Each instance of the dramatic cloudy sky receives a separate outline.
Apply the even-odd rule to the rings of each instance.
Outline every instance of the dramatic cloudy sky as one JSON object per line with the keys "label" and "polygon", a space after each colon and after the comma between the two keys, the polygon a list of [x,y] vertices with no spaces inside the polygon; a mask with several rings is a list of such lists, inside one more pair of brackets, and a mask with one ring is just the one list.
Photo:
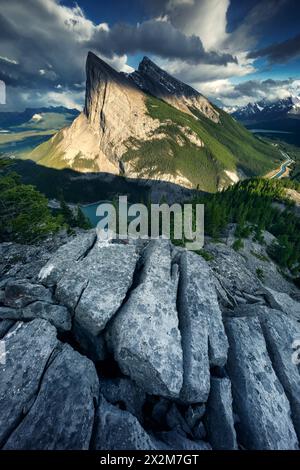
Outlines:
{"label": "dramatic cloudy sky", "polygon": [[91,49],[119,70],[130,71],[137,66],[143,55],[147,55],[165,69],[202,92],[217,103],[227,106],[240,105],[263,98],[274,99],[300,93],[300,0],[83,0],[0,0],[0,80],[6,83],[7,105],[0,104],[0,111],[61,104],[70,107],[82,107],[85,75],[84,69],[87,52]]}

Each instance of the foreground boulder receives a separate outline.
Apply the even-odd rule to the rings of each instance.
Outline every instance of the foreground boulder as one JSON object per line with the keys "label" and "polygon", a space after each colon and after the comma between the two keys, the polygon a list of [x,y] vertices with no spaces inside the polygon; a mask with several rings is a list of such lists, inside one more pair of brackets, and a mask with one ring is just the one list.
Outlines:
{"label": "foreground boulder", "polygon": [[156,242],[150,242],[144,253],[144,262],[142,274],[139,285],[132,291],[127,301],[111,324],[108,333],[108,338],[114,353],[115,358],[124,374],[128,375],[148,393],[170,397],[179,397],[183,379],[183,366],[181,342],[181,337],[178,326],[178,318],[176,306],[178,275],[176,268],[172,270],[170,246],[168,241],[161,240]]}
{"label": "foreground boulder", "polygon": [[255,295],[261,288],[261,282],[250,270],[247,264],[247,260],[240,253],[236,252],[233,248],[222,243],[212,243],[204,247],[212,254],[212,259],[209,263],[213,270],[222,287],[234,297],[241,296],[245,293],[252,295]]}
{"label": "foreground boulder", "polygon": [[22,323],[18,322],[8,333],[4,338],[6,357],[5,363],[0,363],[0,446],[2,446],[19,423],[38,393],[42,375],[48,361],[53,351],[58,344],[55,328],[44,320],[38,319],[28,323]]}
{"label": "foreground boulder", "polygon": [[12,320],[0,320],[0,339],[4,337],[9,330],[14,324],[15,322]]}
{"label": "foreground boulder", "polygon": [[63,345],[51,362],[45,372],[37,398],[27,414],[8,440],[3,448],[9,450],[18,449],[31,450],[61,450],[88,449],[92,432],[95,408],[98,400],[99,386],[97,375],[93,363],[76,352],[68,345]]}
{"label": "foreground boulder", "polygon": [[80,268],[88,280],[88,284],[82,293],[75,310],[75,320],[93,335],[97,335],[103,330],[107,323],[114,315],[122,303],[132,283],[137,260],[138,256],[134,245],[124,245],[114,244],[102,247],[98,243],[89,254],[82,262]]}
{"label": "foreground boulder", "polygon": [[11,281],[6,284],[5,291],[5,295],[4,304],[9,307],[17,308],[21,308],[35,301],[51,302],[52,296],[51,292],[43,286],[39,284],[33,284],[29,282],[25,282],[21,280],[16,281]]}
{"label": "foreground boulder", "polygon": [[292,316],[297,320],[300,321],[300,303],[292,299],[288,294],[280,292],[275,291],[269,288],[264,288],[264,292],[270,305],[273,309],[277,309],[287,313]]}
{"label": "foreground boulder", "polygon": [[5,320],[32,320],[37,318],[41,318],[46,320],[55,326],[58,330],[63,331],[69,331],[72,325],[71,316],[67,308],[63,306],[40,301],[36,301],[28,305],[24,308],[18,308],[18,309],[7,307],[0,307],[0,319]]}
{"label": "foreground boulder", "polygon": [[229,379],[225,377],[224,378],[212,377],[211,380],[211,384],[210,393],[207,405],[206,417],[205,418],[209,441],[214,449],[221,450],[236,450],[238,446],[237,447],[236,430],[235,432],[232,404],[231,384]]}
{"label": "foreground boulder", "polygon": [[300,326],[298,322],[279,311],[268,309],[269,310],[260,316],[260,320],[274,369],[281,383],[290,402],[292,414],[293,423],[299,439],[300,439],[300,378],[299,367],[293,358],[293,343],[298,340],[299,346],[300,334]]}
{"label": "foreground boulder", "polygon": [[275,450],[294,449],[298,448],[297,436],[292,422],[290,405],[283,388],[276,375],[269,357],[260,324],[257,318],[232,318],[225,323],[230,346],[227,367],[232,384],[232,389],[235,408],[240,420],[237,426],[240,440],[243,446],[248,449],[271,449]]}
{"label": "foreground boulder", "polygon": [[[22,271],[19,261],[15,269],[8,264],[18,255],[18,249],[12,244],[3,249],[5,257],[3,271],[10,274],[0,281],[0,449],[16,449],[183,450],[228,449],[298,449],[300,429],[300,382],[297,347],[300,336],[300,328],[295,314],[299,306],[297,294],[292,290],[287,303],[279,292],[268,292],[260,283],[260,291],[255,291],[257,280],[245,287],[248,277],[243,266],[240,280],[237,256],[233,261],[234,269],[230,271],[230,250],[222,272],[197,254],[175,247],[167,240],[162,239],[150,242],[130,240],[99,244],[94,233],[90,231],[76,236],[53,253],[53,242],[45,253],[45,265],[37,282],[36,268],[32,277],[22,279],[15,276],[23,271],[29,275],[32,258],[26,255],[26,265]],[[227,280],[225,266],[229,269]]]}
{"label": "foreground boulder", "polygon": [[108,402],[118,405],[122,406],[125,410],[129,412],[133,415],[141,422],[143,421],[143,408],[145,404],[146,399],[146,395],[144,391],[133,382],[127,378],[123,378],[109,379],[100,378],[100,385],[101,393]]}
{"label": "foreground boulder", "polygon": [[90,251],[96,240],[96,232],[92,230],[76,236],[75,238],[60,247],[40,271],[39,276],[39,280],[44,284],[49,286],[54,285],[73,267],[74,263],[78,262]]}
{"label": "foreground boulder", "polygon": [[30,320],[36,318],[42,318],[49,321],[52,324],[60,331],[67,331],[71,330],[72,323],[70,313],[66,307],[59,305],[49,304],[45,302],[38,301],[31,304],[26,307],[27,308],[22,309],[22,318],[25,320]]}
{"label": "foreground boulder", "polygon": [[[75,321],[80,325],[91,335],[96,336],[104,329],[107,323],[114,315],[121,305],[132,283],[137,259],[136,249],[134,245],[108,244],[94,243],[93,237],[82,238],[85,251],[79,249],[74,240],[60,249],[41,271],[40,276],[44,282],[57,282],[55,294],[57,300],[75,312]],[[75,244],[76,260],[71,258],[71,262],[66,258]]]}
{"label": "foreground boulder", "polygon": [[228,344],[223,324],[212,274],[211,270],[205,260],[197,254],[185,251],[180,257],[180,280],[178,300],[183,349],[184,369],[184,381],[181,396],[181,400],[193,403],[206,401],[208,396],[210,383],[210,365],[222,366],[226,363],[227,357]]}
{"label": "foreground boulder", "polygon": [[95,431],[95,435],[93,443],[93,448],[97,450],[153,450],[157,449],[156,443],[154,441],[146,432],[135,417],[127,411],[120,410],[119,408],[110,404],[102,397],[100,403],[96,416]]}

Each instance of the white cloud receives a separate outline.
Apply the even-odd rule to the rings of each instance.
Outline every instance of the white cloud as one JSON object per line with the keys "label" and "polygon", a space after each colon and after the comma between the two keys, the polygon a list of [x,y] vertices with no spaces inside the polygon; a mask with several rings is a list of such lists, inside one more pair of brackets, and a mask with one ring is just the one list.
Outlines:
{"label": "white cloud", "polygon": [[74,93],[74,91],[66,91],[61,93],[53,91],[46,93],[45,98],[42,98],[41,103],[45,102],[44,103],[45,106],[63,106],[67,108],[73,109],[77,109],[82,112],[85,92]]}
{"label": "white cloud", "polygon": [[0,61],[3,61],[9,63],[9,64],[18,65],[18,61],[9,58],[4,56],[0,56]]}
{"label": "white cloud", "polygon": [[[113,55],[114,49],[107,51],[102,43],[91,40],[107,36],[109,40],[114,27],[102,22],[97,25],[85,16],[84,12],[75,2],[73,7],[67,7],[58,0],[27,0],[23,2],[16,0],[1,0],[0,33],[0,79],[5,80],[8,89],[14,87],[14,93],[8,93],[11,103],[17,104],[19,98],[20,106],[27,102],[26,95],[36,104],[46,98],[53,100],[61,99],[71,104],[72,89],[75,97],[72,106],[80,101],[77,94],[83,92],[85,77],[85,62],[90,43],[94,46],[92,50],[119,71],[131,72],[132,68],[127,64],[126,45]],[[218,93],[227,101],[234,99],[230,95],[233,86],[229,81],[234,77],[243,77],[256,71],[254,60],[247,58],[248,48],[257,42],[257,27],[270,18],[278,9],[284,0],[264,0],[263,6],[258,3],[244,19],[241,25],[231,33],[227,33],[227,15],[231,0],[144,0],[154,5],[153,16],[139,26],[125,25],[125,30],[132,28],[131,41],[131,48],[135,48],[140,36],[135,32],[150,31],[146,43],[152,46],[155,38],[158,54],[165,50],[165,57],[170,57],[170,33],[166,34],[167,39],[162,44],[161,37],[153,31],[153,22],[158,30],[172,31],[175,38],[182,37],[190,44],[192,38],[195,49],[204,46],[201,58],[202,64],[191,65],[191,61],[156,58],[158,64],[183,81],[188,83],[203,93],[214,98]],[[226,59],[218,61],[215,51],[222,55],[231,54],[237,57],[237,64]],[[182,44],[176,39],[175,44],[176,54]],[[123,28],[116,29],[115,37]],[[122,37],[116,43],[122,46]],[[172,57],[183,57],[183,54],[178,56],[174,53]],[[144,32],[141,37],[145,39]]]}
{"label": "white cloud", "polygon": [[246,58],[247,53],[242,53],[238,55],[238,63],[229,63],[225,66],[221,66],[210,64],[200,64],[192,67],[187,63],[183,61],[179,61],[163,60],[158,57],[155,59],[159,66],[186,83],[188,83],[202,93],[205,94],[205,90],[211,85],[213,87],[213,83],[223,81],[235,77],[242,77],[255,72],[256,70],[253,64],[253,60]]}
{"label": "white cloud", "polygon": [[227,23],[226,15],[230,4],[230,0],[196,0],[186,2],[174,1],[170,2],[168,6],[170,19],[173,24],[186,34],[190,35],[194,34],[200,37],[205,48],[209,50],[218,49],[220,45],[224,42],[227,37],[226,29]]}
{"label": "white cloud", "polygon": [[227,79],[204,83],[202,83],[202,91],[212,100],[217,101],[221,100],[225,107],[233,107],[246,105],[250,102],[256,102],[265,99],[269,101],[274,101],[292,96],[300,96],[300,79],[274,80],[250,80],[234,85]]}
{"label": "white cloud", "polygon": [[[95,24],[86,17],[82,9],[76,4],[72,7],[63,6],[59,0],[27,0],[21,3],[17,0],[1,0],[0,37],[0,79],[5,81],[7,89],[12,89],[8,93],[10,106],[14,105],[19,108],[30,105],[30,95],[34,105],[46,105],[44,96],[52,100],[52,104],[59,104],[60,97],[65,106],[68,103],[73,106],[78,103],[78,90],[82,92],[85,81],[85,62],[89,48],[88,41],[92,38],[96,30],[109,31],[109,25],[105,23]],[[119,71],[131,72],[132,68],[127,63],[127,55],[114,55],[108,59],[95,48],[94,52]],[[74,100],[71,99],[72,88],[74,92]],[[6,32],[1,37],[1,29]],[[65,93],[56,93],[62,89]],[[39,98],[38,91],[43,90]]]}
{"label": "white cloud", "polygon": [[247,57],[250,47],[257,45],[259,28],[266,22],[278,11],[286,0],[268,0],[256,3],[236,29],[229,33],[227,31],[227,15],[231,0],[195,0],[190,2],[170,1],[166,3],[165,9],[162,9],[162,13],[167,12],[168,20],[180,30],[186,34],[195,34],[199,36],[207,50],[217,50],[221,53],[229,53],[237,58],[237,63],[231,62],[224,64],[201,64],[191,67],[188,63],[178,60],[168,60],[156,59],[160,66],[178,78],[194,87],[204,94],[206,93],[211,97],[216,98],[221,85],[229,90],[231,86],[230,79],[239,77],[243,77],[256,72],[255,60]]}

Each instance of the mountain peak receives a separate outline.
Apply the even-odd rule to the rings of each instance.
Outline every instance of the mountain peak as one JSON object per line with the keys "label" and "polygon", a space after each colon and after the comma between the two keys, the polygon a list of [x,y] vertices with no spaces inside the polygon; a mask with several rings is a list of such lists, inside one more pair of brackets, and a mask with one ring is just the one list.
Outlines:
{"label": "mountain peak", "polygon": [[90,72],[91,71],[98,71],[108,76],[108,75],[115,78],[119,80],[121,75],[113,68],[106,62],[96,55],[93,52],[89,51],[87,57],[86,63],[86,67],[87,79]]}
{"label": "mountain peak", "polygon": [[274,120],[288,117],[291,115],[298,115],[300,106],[299,105],[300,101],[299,97],[292,96],[288,96],[288,97],[276,100],[270,100],[264,99],[253,103],[249,103],[245,106],[239,107],[233,110],[232,113],[234,117],[242,122],[254,122]]}
{"label": "mountain peak", "polygon": [[145,55],[139,65],[138,70],[129,75],[135,84],[144,91],[165,101],[176,108],[195,117],[198,111],[206,117],[216,123],[219,123],[219,113],[208,100],[195,89],[174,77],[161,68]]}
{"label": "mountain peak", "polygon": [[91,122],[94,121],[96,130],[99,126],[99,111],[97,107],[98,99],[101,94],[104,100],[108,85],[121,89],[133,88],[137,90],[136,86],[125,74],[121,73],[116,70],[103,60],[90,51],[89,51],[86,62],[86,89],[84,113]]}
{"label": "mountain peak", "polygon": [[166,73],[154,62],[148,57],[146,56],[145,55],[139,64],[138,69],[139,72],[144,72],[150,67],[159,71]]}
{"label": "mountain peak", "polygon": [[140,63],[139,62],[139,67],[143,66],[142,65],[150,63],[151,64],[156,65],[148,56],[144,56]]}

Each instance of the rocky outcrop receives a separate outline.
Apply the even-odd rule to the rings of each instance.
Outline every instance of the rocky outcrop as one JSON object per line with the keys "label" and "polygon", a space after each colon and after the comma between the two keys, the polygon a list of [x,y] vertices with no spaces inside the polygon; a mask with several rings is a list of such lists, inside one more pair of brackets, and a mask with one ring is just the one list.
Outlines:
{"label": "rocky outcrop", "polygon": [[12,326],[13,326],[15,322],[12,320],[1,320],[0,323],[0,339],[4,337]]}
{"label": "rocky outcrop", "polygon": [[231,247],[223,243],[211,243],[206,245],[205,249],[212,255],[212,259],[209,263],[221,285],[225,291],[230,293],[233,297],[244,297],[244,294],[256,295],[261,289],[261,283],[257,276],[254,276],[248,267],[246,259],[238,252],[237,252]]}
{"label": "rocky outcrop", "polygon": [[38,396],[20,424],[6,442],[4,449],[10,450],[17,449],[34,450],[38,449],[45,450],[88,449],[92,433],[95,409],[98,399],[99,383],[93,363],[76,352],[68,345],[63,345],[48,366],[43,376]]}
{"label": "rocky outcrop", "polygon": [[143,255],[143,270],[139,285],[132,291],[126,303],[118,313],[108,330],[108,335],[115,358],[124,373],[128,375],[149,393],[170,397],[178,397],[182,386],[183,376],[181,337],[178,326],[178,318],[176,304],[178,274],[176,269],[172,269],[171,258],[171,247],[169,241],[150,242]]}
{"label": "rocky outcrop", "polygon": [[297,320],[300,321],[300,303],[294,300],[287,294],[283,292],[278,292],[266,287],[264,290],[264,292],[271,307],[282,311],[292,316]]}
{"label": "rocky outcrop", "polygon": [[20,308],[24,307],[36,300],[41,301],[47,302],[51,302],[51,292],[43,286],[38,284],[33,284],[19,280],[17,281],[11,281],[7,283],[5,289],[5,293],[4,304],[9,307]]}
{"label": "rocky outcrop", "polygon": [[56,285],[61,278],[72,268],[73,264],[80,261],[92,248],[96,241],[96,235],[95,231],[89,231],[77,236],[73,239],[68,241],[68,243],[62,245],[51,257],[51,261],[48,261],[42,268],[39,273],[39,281],[48,286]]}
{"label": "rocky outcrop", "polygon": [[157,450],[156,444],[142,427],[137,419],[132,414],[127,411],[124,411],[106,402],[107,401],[102,397],[96,416],[96,429],[93,444],[93,449],[100,450]]}
{"label": "rocky outcrop", "polygon": [[146,394],[143,389],[138,386],[132,381],[127,378],[121,378],[119,377],[114,379],[100,378],[100,385],[101,393],[108,402],[114,405],[119,405],[138,419],[141,424],[143,421],[143,408],[145,404],[146,400]]}
{"label": "rocky outcrop", "polygon": [[254,449],[294,449],[298,448],[297,438],[291,417],[291,411],[290,404],[285,394],[283,387],[275,373],[267,349],[263,334],[258,319],[254,318],[232,318],[226,322],[226,330],[230,345],[227,369],[231,380],[234,405],[239,418],[238,427],[238,435],[241,443],[245,448]]}
{"label": "rocky outcrop", "polygon": [[54,327],[44,320],[35,320],[27,324],[18,322],[4,337],[5,349],[5,360],[0,363],[0,446],[3,446],[10,435],[16,427],[21,421],[26,411],[38,394],[41,379],[48,361],[53,351],[57,345],[56,331]]}
{"label": "rocky outcrop", "polygon": [[208,399],[206,415],[205,419],[209,441],[214,449],[221,450],[235,450],[238,448],[237,443],[236,433],[234,425],[234,419],[232,409],[232,400],[231,383],[228,377],[212,377],[211,380],[210,394]]}
{"label": "rocky outcrop", "polygon": [[[294,345],[300,334],[299,324],[294,315],[299,305],[294,287],[290,288],[292,304],[279,303],[280,293],[273,290],[271,299],[261,282],[252,279],[246,261],[239,266],[240,254],[231,255],[231,247],[215,245],[215,258],[208,262],[196,253],[176,248],[167,240],[99,243],[94,232],[81,232],[63,244],[48,242],[37,249],[15,245],[0,244],[3,259],[0,283],[0,447],[6,449],[186,450],[231,449],[295,449],[299,447],[299,397],[300,387],[299,366],[294,359]],[[41,267],[35,256],[44,260],[39,276],[33,260]],[[277,311],[270,306],[272,298],[277,299]],[[33,255],[18,258],[18,252]]]}
{"label": "rocky outcrop", "polygon": [[56,327],[59,331],[67,331],[71,330],[72,323],[70,313],[66,307],[37,300],[28,305],[24,308],[18,308],[18,309],[6,307],[0,307],[0,320],[13,320],[17,321],[21,320],[25,321],[28,320],[32,320],[36,318],[41,318],[47,320]]}
{"label": "rocky outcrop", "polygon": [[80,255],[75,259],[66,258],[72,247],[65,247],[66,254],[63,246],[54,259],[51,258],[45,268],[41,271],[40,278],[47,283],[49,278],[57,280],[55,295],[58,301],[67,306],[74,311],[76,322],[93,336],[97,336],[120,307],[132,283],[137,259],[136,248],[132,245],[125,245],[111,244],[102,246],[101,242],[91,243],[94,239],[90,238],[85,251],[81,251]]}
{"label": "rocky outcrop", "polygon": [[273,366],[290,402],[293,421],[299,440],[300,438],[300,391],[299,368],[296,363],[292,359],[293,344],[297,339],[300,340],[300,325],[286,314],[269,309],[260,316],[261,325],[265,336],[267,347]]}
{"label": "rocky outcrop", "polygon": [[179,315],[182,338],[184,366],[184,381],[180,399],[190,402],[206,402],[209,392],[210,366],[223,366],[226,362],[228,345],[222,321],[222,317],[218,302],[215,288],[213,284],[211,271],[205,260],[195,253],[185,252],[180,257],[180,286],[178,299]]}

